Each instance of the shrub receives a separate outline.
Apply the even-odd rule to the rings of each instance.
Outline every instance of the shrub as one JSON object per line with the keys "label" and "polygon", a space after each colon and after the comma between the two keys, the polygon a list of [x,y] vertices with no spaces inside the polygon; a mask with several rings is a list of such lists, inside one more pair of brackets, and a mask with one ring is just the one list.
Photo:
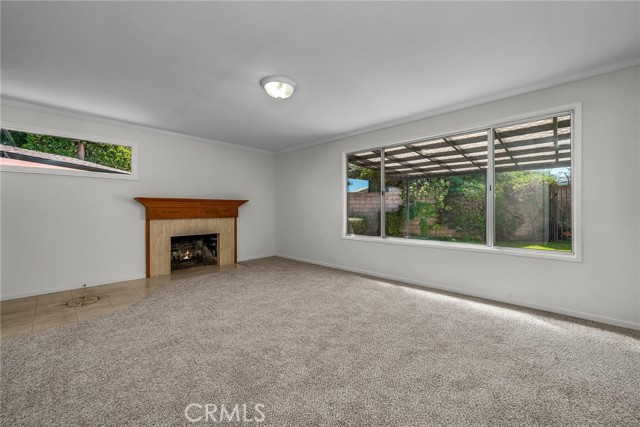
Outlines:
{"label": "shrub", "polygon": [[355,234],[362,235],[366,235],[370,233],[368,233],[369,225],[367,217],[349,217],[348,220],[350,233]]}
{"label": "shrub", "polygon": [[394,212],[386,212],[386,235],[394,237],[402,237],[402,225],[404,221],[404,218],[398,210]]}
{"label": "shrub", "polygon": [[[11,131],[11,136],[18,147],[35,151],[75,158],[79,158],[78,154],[80,145],[84,145],[85,156],[83,160],[93,163],[118,169],[124,171],[131,172],[131,160],[132,156],[131,147],[104,143],[99,143],[69,138],[14,131]],[[3,143],[8,142],[3,135]]]}
{"label": "shrub", "polygon": [[486,232],[486,219],[485,208],[486,204],[485,183],[485,179],[484,175],[472,175],[470,176],[457,176],[449,178],[451,183],[448,194],[445,199],[445,206],[440,212],[441,218],[443,223],[456,232],[457,237],[468,240],[484,240]]}
{"label": "shrub", "polygon": [[471,197],[457,196],[459,197],[452,197],[447,200],[447,204],[452,209],[443,211],[442,215],[443,221],[449,228],[455,231],[457,237],[467,240],[484,240],[486,232],[486,222],[484,198],[478,199]]}

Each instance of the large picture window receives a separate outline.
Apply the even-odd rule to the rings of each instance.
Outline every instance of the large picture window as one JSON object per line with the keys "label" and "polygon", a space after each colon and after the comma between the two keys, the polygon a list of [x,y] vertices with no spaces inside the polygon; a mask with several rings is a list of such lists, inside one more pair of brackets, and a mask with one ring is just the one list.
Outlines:
{"label": "large picture window", "polygon": [[520,251],[573,254],[574,198],[572,192],[572,111],[539,118],[498,125],[463,133],[441,136],[347,154],[347,235],[377,236],[383,238],[462,243],[469,247],[486,247],[512,249]]}

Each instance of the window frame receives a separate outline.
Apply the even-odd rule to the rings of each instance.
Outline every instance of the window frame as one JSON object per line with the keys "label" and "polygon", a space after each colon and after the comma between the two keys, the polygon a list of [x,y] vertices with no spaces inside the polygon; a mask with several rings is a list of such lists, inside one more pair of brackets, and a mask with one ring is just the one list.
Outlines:
{"label": "window frame", "polygon": [[[366,242],[474,252],[573,262],[582,262],[581,179],[581,135],[582,103],[570,104],[485,122],[471,126],[467,128],[435,133],[415,138],[396,140],[381,146],[368,147],[364,146],[355,150],[343,151],[341,156],[342,166],[342,217],[341,239],[345,240]],[[480,131],[488,131],[487,160],[487,188],[486,195],[487,241],[485,245],[466,243],[413,239],[398,237],[386,237],[383,230],[380,236],[367,236],[347,234],[348,194],[346,183],[348,176],[348,161],[349,155],[365,151],[381,150],[381,188],[385,190],[384,173],[384,149],[397,146]],[[494,158],[494,129],[562,115],[571,115],[571,162],[572,192],[571,196],[572,208],[572,252],[560,252],[495,246],[495,229],[494,179],[495,175]],[[381,195],[381,224],[385,224],[384,191]]]}
{"label": "window frame", "polygon": [[68,176],[98,178],[122,180],[138,180],[138,158],[139,150],[137,142],[130,141],[107,137],[98,136],[37,126],[19,124],[2,120],[0,123],[1,128],[13,131],[24,132],[44,135],[49,136],[78,139],[91,142],[124,146],[131,147],[131,174],[121,174],[79,170],[53,169],[26,166],[4,165],[0,165],[0,173],[6,172],[11,173],[23,173]]}

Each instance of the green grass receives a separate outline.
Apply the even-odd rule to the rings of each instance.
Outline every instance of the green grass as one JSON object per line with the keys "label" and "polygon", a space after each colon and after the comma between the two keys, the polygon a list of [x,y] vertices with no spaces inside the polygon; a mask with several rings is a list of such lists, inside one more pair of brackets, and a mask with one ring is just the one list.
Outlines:
{"label": "green grass", "polygon": [[511,247],[520,248],[541,250],[554,251],[558,251],[571,252],[572,248],[571,242],[554,242],[542,243],[520,242],[501,242],[495,245],[501,247]]}
{"label": "green grass", "polygon": [[[546,243],[518,242],[499,242],[494,246],[501,247],[506,247],[552,251],[572,252],[572,247],[571,242],[550,242]],[[462,243],[481,244],[485,244],[485,241],[447,238],[431,238],[416,236],[411,236],[412,239],[453,242]]]}

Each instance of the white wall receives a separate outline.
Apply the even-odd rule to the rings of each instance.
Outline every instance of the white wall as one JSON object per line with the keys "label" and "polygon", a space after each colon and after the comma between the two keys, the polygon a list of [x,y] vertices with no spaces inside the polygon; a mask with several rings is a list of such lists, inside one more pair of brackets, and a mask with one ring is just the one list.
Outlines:
{"label": "white wall", "polygon": [[[470,294],[629,327],[640,328],[639,231],[639,111],[640,69],[636,67],[377,131],[278,155],[276,177],[277,251],[279,255],[444,289]],[[566,105],[582,102],[582,191],[583,259],[581,263],[422,247],[406,246],[341,239],[342,222],[343,153],[463,129],[514,116]]]}
{"label": "white wall", "polygon": [[248,199],[248,203],[240,207],[238,222],[238,259],[243,260],[275,254],[275,156],[270,153],[199,141],[174,135],[157,133],[134,128],[40,112],[4,105],[2,109],[2,120],[16,124],[29,125],[85,134],[137,142],[139,146],[139,177],[138,181],[6,172],[0,173],[1,205],[1,298],[6,299],[70,289],[145,277],[145,234],[144,207],[132,199],[137,196]]}

